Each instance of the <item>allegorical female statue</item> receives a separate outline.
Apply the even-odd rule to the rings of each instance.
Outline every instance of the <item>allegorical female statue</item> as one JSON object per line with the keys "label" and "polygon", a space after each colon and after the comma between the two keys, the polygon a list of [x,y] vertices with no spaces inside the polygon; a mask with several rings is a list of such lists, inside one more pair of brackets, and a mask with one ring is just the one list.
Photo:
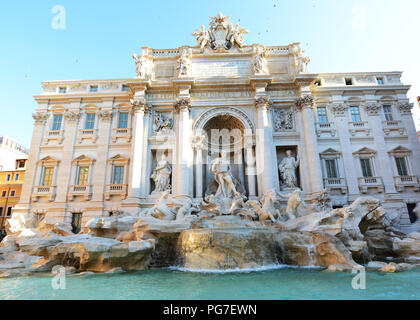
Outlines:
{"label": "allegorical female statue", "polygon": [[292,156],[292,152],[291,150],[287,150],[286,152],[286,156],[281,162],[279,166],[279,172],[280,170],[282,180],[286,188],[293,189],[294,189],[298,187],[296,174],[296,168],[299,166],[300,160],[298,155],[297,160]]}
{"label": "allegorical female statue", "polygon": [[158,163],[151,176],[155,184],[155,188],[153,192],[162,192],[166,191],[171,188],[170,187],[171,166],[170,165],[166,158],[165,154],[163,154],[161,159]]}

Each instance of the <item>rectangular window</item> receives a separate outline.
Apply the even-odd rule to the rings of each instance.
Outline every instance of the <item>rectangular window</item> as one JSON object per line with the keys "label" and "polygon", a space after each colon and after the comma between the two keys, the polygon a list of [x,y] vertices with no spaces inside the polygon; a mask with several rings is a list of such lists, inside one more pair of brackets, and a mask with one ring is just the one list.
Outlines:
{"label": "rectangular window", "polygon": [[383,105],[383,109],[386,121],[393,121],[393,117],[391,105]]}
{"label": "rectangular window", "polygon": [[7,191],[2,191],[2,196],[3,198],[7,197]]}
{"label": "rectangular window", "polygon": [[406,163],[406,159],[403,157],[396,157],[395,159],[398,172],[398,175],[401,176],[407,176],[408,174],[407,166]]}
{"label": "rectangular window", "polygon": [[87,185],[88,181],[89,167],[87,166],[82,166],[78,168],[78,173],[77,178],[76,185]]}
{"label": "rectangular window", "polygon": [[119,115],[118,128],[122,129],[126,129],[128,125],[128,113],[126,112],[120,112]]}
{"label": "rectangular window", "polygon": [[6,179],[7,182],[11,180],[11,174],[7,174]]}
{"label": "rectangular window", "polygon": [[123,184],[124,179],[124,166],[114,166],[113,171],[112,184]]}
{"label": "rectangular window", "polygon": [[3,214],[3,207],[0,207],[0,216],[4,215]]}
{"label": "rectangular window", "polygon": [[345,81],[346,85],[349,86],[353,85],[353,81],[352,78],[346,78]]}
{"label": "rectangular window", "polygon": [[373,177],[372,166],[371,168],[371,163],[370,159],[360,159],[361,166],[362,170],[363,177]]}
{"label": "rectangular window", "polygon": [[65,87],[59,87],[59,93],[65,94],[67,92],[67,88]]}
{"label": "rectangular window", "polygon": [[16,191],[14,190],[13,189],[10,193],[10,197],[15,197],[16,195]]}
{"label": "rectangular window", "polygon": [[53,182],[54,168],[52,167],[43,167],[43,171],[41,179],[41,186],[51,186]]}
{"label": "rectangular window", "polygon": [[317,110],[318,122],[323,123],[328,123],[328,120],[326,107],[318,107]]}
{"label": "rectangular window", "polygon": [[128,91],[129,87],[126,85],[122,85],[122,91],[124,92]]}
{"label": "rectangular window", "polygon": [[353,122],[361,122],[361,120],[360,111],[358,106],[350,106],[350,110],[352,121]]}
{"label": "rectangular window", "polygon": [[98,86],[90,86],[90,87],[89,91],[92,92],[98,92]]}
{"label": "rectangular window", "polygon": [[54,115],[53,120],[52,130],[61,130],[62,118],[64,117],[61,115]]}
{"label": "rectangular window", "polygon": [[328,179],[329,178],[338,178],[338,171],[337,169],[336,160],[332,159],[328,159],[330,160],[325,160],[326,170]]}
{"label": "rectangular window", "polygon": [[88,113],[86,116],[85,129],[94,129],[95,125],[95,114],[93,113]]}
{"label": "rectangular window", "polygon": [[18,165],[18,168],[24,168],[25,166],[25,161],[20,161]]}
{"label": "rectangular window", "polygon": [[381,77],[377,77],[377,84],[379,85],[383,85],[384,83],[383,78]]}
{"label": "rectangular window", "polygon": [[15,174],[15,176],[14,180],[17,181],[19,180],[20,175],[19,174]]}
{"label": "rectangular window", "polygon": [[8,207],[7,212],[7,217],[10,217],[12,212],[12,207]]}

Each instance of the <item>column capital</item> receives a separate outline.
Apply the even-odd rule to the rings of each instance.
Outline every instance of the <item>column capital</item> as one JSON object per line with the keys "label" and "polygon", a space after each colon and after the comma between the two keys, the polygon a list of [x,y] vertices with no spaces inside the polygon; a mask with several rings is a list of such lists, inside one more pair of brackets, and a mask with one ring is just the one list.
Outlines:
{"label": "column capital", "polygon": [[403,115],[410,115],[412,114],[411,110],[413,109],[414,105],[415,104],[411,103],[405,102],[407,103],[399,103],[398,108],[399,106],[400,113]]}
{"label": "column capital", "polygon": [[177,112],[188,111],[190,110],[191,106],[191,100],[188,96],[187,98],[177,98],[176,102],[175,102],[174,106]]}
{"label": "column capital", "polygon": [[203,145],[204,140],[204,136],[194,136],[193,138],[192,136],[191,142],[192,148],[198,151],[203,149],[204,147],[204,143]]}
{"label": "column capital", "polygon": [[380,110],[381,108],[379,104],[375,102],[367,102],[365,106],[367,113],[370,116],[375,116],[379,115]]}
{"label": "column capital", "polygon": [[334,103],[332,107],[333,112],[336,117],[345,117],[345,115],[348,109],[348,105],[347,105],[344,103]]}
{"label": "column capital", "polygon": [[146,100],[144,99],[131,99],[130,101],[132,106],[131,113],[134,114],[141,112],[144,114],[148,113],[150,111],[151,107],[150,105],[146,104]]}
{"label": "column capital", "polygon": [[297,98],[296,104],[296,108],[297,106],[298,110],[302,110],[306,108],[310,108],[311,109],[313,105],[314,97],[311,95],[307,95],[298,99]]}
{"label": "column capital", "polygon": [[256,97],[255,100],[255,105],[258,111],[259,110],[269,110],[272,104],[272,101],[271,101],[269,96],[262,96],[260,97]]}
{"label": "column capital", "polygon": [[48,113],[46,113],[36,112],[35,114],[34,112],[32,116],[35,121],[35,125],[44,125],[48,118]]}

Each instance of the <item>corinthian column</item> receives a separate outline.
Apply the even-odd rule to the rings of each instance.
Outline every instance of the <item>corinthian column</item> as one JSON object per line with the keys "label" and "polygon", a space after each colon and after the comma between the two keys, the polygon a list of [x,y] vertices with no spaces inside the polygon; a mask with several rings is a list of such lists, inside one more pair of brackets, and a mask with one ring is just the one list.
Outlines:
{"label": "corinthian column", "polygon": [[146,103],[145,99],[134,99],[130,101],[132,105],[133,124],[132,128],[133,132],[133,140],[131,149],[132,159],[130,163],[130,172],[128,192],[128,201],[134,199],[139,199],[141,195],[142,169],[145,164],[143,163],[144,139],[144,121],[145,115],[150,111],[150,107]]}
{"label": "corinthian column", "polygon": [[405,102],[407,103],[400,103],[398,107],[401,115],[401,119],[404,127],[407,133],[408,138],[412,152],[412,158],[414,161],[414,167],[416,172],[415,174],[419,176],[420,174],[420,145],[418,142],[418,138],[414,121],[413,120],[412,113],[411,111],[414,105],[411,103]]}
{"label": "corinthian column", "polygon": [[192,197],[193,177],[193,154],[191,144],[191,123],[189,114],[190,112],[191,102],[190,98],[181,98],[176,100],[175,106],[177,117],[176,156],[175,158],[176,162],[174,168],[173,191],[173,195],[177,197]]}
{"label": "corinthian column", "polygon": [[297,100],[296,105],[298,110],[302,112],[303,129],[306,153],[306,157],[308,165],[308,172],[304,172],[303,174],[308,175],[310,183],[312,193],[320,192],[323,188],[322,174],[320,161],[317,144],[317,137],[315,133],[315,126],[313,113],[312,109],[313,103],[313,96],[307,95]]}
{"label": "corinthian column", "polygon": [[279,191],[279,182],[277,170],[277,163],[275,155],[275,149],[273,141],[272,123],[269,110],[271,102],[267,96],[262,96],[255,99],[255,104],[257,111],[256,154],[257,152],[257,173],[260,177],[259,182],[261,183],[261,187],[259,190],[260,195],[265,194],[271,190]]}

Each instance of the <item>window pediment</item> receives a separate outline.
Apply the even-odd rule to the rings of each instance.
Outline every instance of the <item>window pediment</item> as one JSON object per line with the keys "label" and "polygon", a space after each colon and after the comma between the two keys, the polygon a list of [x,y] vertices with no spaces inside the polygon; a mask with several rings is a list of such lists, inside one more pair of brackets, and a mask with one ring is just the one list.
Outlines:
{"label": "window pediment", "polygon": [[398,155],[403,155],[405,156],[410,154],[411,152],[412,151],[402,146],[398,146],[390,151],[388,153],[393,156]]}
{"label": "window pediment", "polygon": [[81,155],[73,160],[73,163],[76,164],[85,164],[89,165],[93,163],[95,160],[85,155]]}
{"label": "window pediment", "polygon": [[51,156],[47,156],[39,160],[39,164],[40,163],[45,166],[46,165],[55,166],[61,161]]}
{"label": "window pediment", "polygon": [[117,154],[109,159],[109,163],[112,164],[123,164],[123,165],[128,163],[129,162],[129,158],[124,156],[120,154]]}
{"label": "window pediment", "polygon": [[362,156],[362,155],[369,156],[374,156],[376,153],[376,151],[369,148],[367,147],[365,147],[353,153],[353,155]]}
{"label": "window pediment", "polygon": [[341,153],[341,152],[336,150],[332,148],[329,148],[325,150],[319,155],[323,158],[328,157],[333,157],[335,158],[340,157]]}

